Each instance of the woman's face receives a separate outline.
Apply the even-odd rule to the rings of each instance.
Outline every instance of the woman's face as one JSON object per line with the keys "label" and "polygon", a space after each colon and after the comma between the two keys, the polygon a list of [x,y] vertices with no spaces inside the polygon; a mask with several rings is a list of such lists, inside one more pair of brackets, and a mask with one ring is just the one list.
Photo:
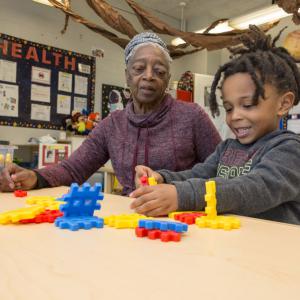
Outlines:
{"label": "woman's face", "polygon": [[170,79],[169,64],[166,57],[160,48],[156,47],[153,45],[147,45],[139,47],[127,65],[126,74],[127,85],[130,87],[133,100],[141,104],[154,104],[160,101],[164,95]]}

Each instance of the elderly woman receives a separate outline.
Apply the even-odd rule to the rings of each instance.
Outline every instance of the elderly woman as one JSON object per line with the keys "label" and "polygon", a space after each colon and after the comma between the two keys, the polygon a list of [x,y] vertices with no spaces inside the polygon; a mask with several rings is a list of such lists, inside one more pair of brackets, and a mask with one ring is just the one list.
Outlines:
{"label": "elderly woman", "polygon": [[117,110],[101,121],[77,150],[66,160],[57,165],[35,170],[27,170],[14,165],[10,166],[3,171],[0,180],[0,191],[10,191],[16,188],[27,189],[64,185],[69,185],[73,182],[82,183],[110,159],[116,175],[119,181],[124,188],[123,192],[125,196],[135,189],[135,165],[147,165],[152,169],[167,169],[173,171],[178,171],[189,169],[195,164],[202,161],[213,152],[216,146],[220,141],[220,136],[206,113],[197,104],[189,104],[174,100],[166,91],[170,77],[170,66],[171,60],[165,43],[154,33],[146,32],[137,35],[130,41],[125,50],[126,76],[127,83],[131,91],[131,100],[124,110]]}

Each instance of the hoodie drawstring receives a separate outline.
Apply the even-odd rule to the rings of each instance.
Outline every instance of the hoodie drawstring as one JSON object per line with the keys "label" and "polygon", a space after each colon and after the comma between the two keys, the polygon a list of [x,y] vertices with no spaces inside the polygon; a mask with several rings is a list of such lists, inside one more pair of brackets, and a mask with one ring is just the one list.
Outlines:
{"label": "hoodie drawstring", "polygon": [[[134,186],[135,174],[135,167],[137,164],[137,160],[139,148],[139,139],[141,131],[141,127],[139,127],[138,130],[136,144],[134,152],[134,155],[132,169],[132,182]],[[145,166],[149,166],[149,129],[147,126],[146,131],[145,143],[144,152],[144,158],[145,156],[144,164]]]}
{"label": "hoodie drawstring", "polygon": [[170,114],[171,131],[171,136],[173,147],[174,159],[173,163],[174,161],[174,167],[173,171],[176,172],[177,170],[177,159],[175,143],[174,127],[173,116],[173,111],[171,107]]}

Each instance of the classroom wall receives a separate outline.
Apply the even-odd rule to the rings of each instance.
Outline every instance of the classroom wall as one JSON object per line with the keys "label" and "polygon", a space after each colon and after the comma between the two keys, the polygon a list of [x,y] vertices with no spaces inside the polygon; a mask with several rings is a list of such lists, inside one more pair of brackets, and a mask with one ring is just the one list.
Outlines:
{"label": "classroom wall", "polygon": [[[80,24],[74,22],[70,20],[68,30],[63,36],[60,32],[64,25],[64,14],[54,8],[36,3],[31,0],[1,0],[0,19],[0,31],[3,33],[36,42],[85,54],[90,55],[92,47],[100,48],[104,50],[104,59],[97,58],[96,65],[95,111],[101,111],[101,87],[103,83],[121,86],[125,85],[124,69],[125,69],[123,50],[122,48]],[[38,137],[48,134],[50,134],[58,139],[59,131],[4,126],[0,126],[0,140],[8,140],[14,144],[23,144],[27,142],[30,137]],[[85,17],[89,20],[108,28],[102,21],[88,6],[84,0],[72,0],[72,9]],[[132,22],[138,31],[142,31],[141,27],[134,15],[123,11],[122,14]],[[131,11],[125,1],[115,0],[110,0],[109,3],[129,12]],[[179,21],[173,18],[168,18],[164,15],[160,16],[156,12],[155,14],[162,18],[171,25],[176,27],[180,26]]]}

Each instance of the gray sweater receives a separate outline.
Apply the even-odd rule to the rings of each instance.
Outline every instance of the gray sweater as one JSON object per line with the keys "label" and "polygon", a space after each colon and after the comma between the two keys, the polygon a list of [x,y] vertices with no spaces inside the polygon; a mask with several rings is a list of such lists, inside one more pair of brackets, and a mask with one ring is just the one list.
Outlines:
{"label": "gray sweater", "polygon": [[216,181],[217,193],[217,209],[219,213],[230,213],[296,224],[300,224],[300,137],[291,132],[277,130],[263,137],[251,145],[244,145],[233,139],[229,139],[219,144],[215,152],[208,157],[204,163],[198,163],[190,170],[178,172],[164,170],[158,171],[164,178],[165,182],[174,184],[177,190],[179,203],[179,210],[203,210],[206,205],[204,198],[205,192],[205,181],[211,179]]}

